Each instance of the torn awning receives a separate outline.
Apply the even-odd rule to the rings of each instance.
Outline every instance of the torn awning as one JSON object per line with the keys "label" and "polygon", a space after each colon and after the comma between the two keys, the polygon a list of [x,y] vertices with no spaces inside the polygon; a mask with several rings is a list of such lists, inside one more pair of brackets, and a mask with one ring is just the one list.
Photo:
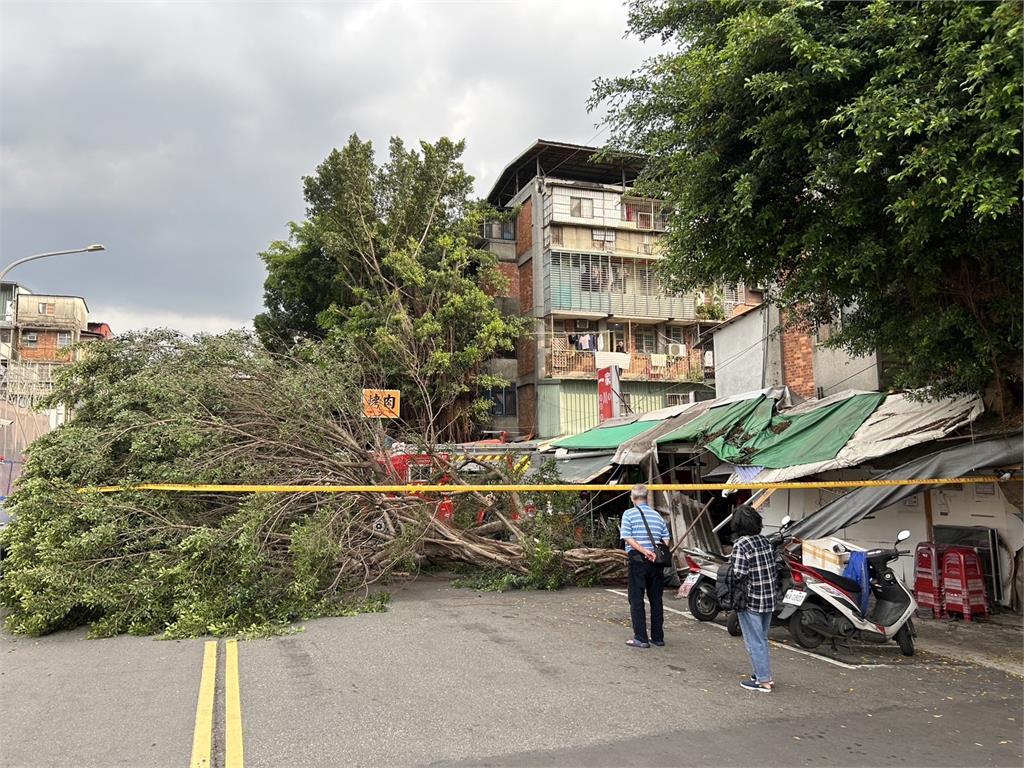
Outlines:
{"label": "torn awning", "polygon": [[587,483],[598,477],[611,468],[613,453],[609,452],[597,455],[589,454],[579,457],[570,456],[555,458],[555,466],[562,480],[568,483],[579,484]]}
{"label": "torn awning", "polygon": [[719,406],[712,407],[699,416],[680,427],[657,439],[658,444],[670,442],[703,442],[708,439],[730,431],[757,411],[757,407],[767,403],[770,407],[774,407],[774,401],[761,395],[754,398]]}
{"label": "torn awning", "polygon": [[764,396],[712,409],[681,427],[658,439],[658,445],[669,442],[697,442],[720,459],[735,464],[780,468],[798,463],[831,460],[886,397],[880,393],[847,392],[830,398],[775,413],[775,400]]}
{"label": "torn awning", "polygon": [[754,401],[765,398],[787,404],[790,400],[789,390],[784,387],[771,387],[764,389],[713,400],[700,401],[640,415],[638,421],[649,421],[660,415],[665,414],[656,427],[624,442],[616,451],[614,463],[622,465],[640,465],[656,452],[657,445],[662,437],[675,432],[699,418],[713,409],[723,408],[746,401]]}
{"label": "torn awning", "polygon": [[[863,423],[831,459],[812,461],[809,456],[798,455],[795,463],[789,466],[766,468],[751,476],[748,469],[741,481],[781,482],[827,471],[856,466],[868,460],[944,437],[973,422],[984,411],[981,399],[975,395],[931,401],[916,400],[906,394],[890,395]],[[734,475],[730,481],[740,481],[739,475]]]}
{"label": "torn awning", "polygon": [[[1008,437],[965,444],[933,453],[906,463],[881,475],[877,479],[935,479],[967,476],[972,472],[988,472],[993,469],[1020,464],[1024,450],[1024,438],[1018,433]],[[858,488],[831,502],[792,526],[788,533],[798,538],[810,539],[828,536],[863,519],[870,513],[925,490],[926,485],[907,485],[903,486],[870,486]]]}

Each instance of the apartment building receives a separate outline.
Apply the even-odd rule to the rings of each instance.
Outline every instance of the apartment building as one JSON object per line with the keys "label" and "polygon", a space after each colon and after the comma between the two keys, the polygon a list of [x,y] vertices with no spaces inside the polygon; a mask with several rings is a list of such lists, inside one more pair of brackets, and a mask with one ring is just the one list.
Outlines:
{"label": "apartment building", "polygon": [[742,289],[704,291],[685,295],[672,294],[663,287],[657,274],[667,217],[658,201],[636,196],[630,186],[642,169],[642,157],[598,159],[596,148],[540,140],[511,162],[500,175],[488,197],[494,207],[516,212],[514,222],[494,222],[484,234],[512,287],[501,300],[532,320],[530,334],[520,345],[513,370],[510,360],[497,362],[497,370],[516,385],[491,395],[496,404],[495,427],[541,438],[576,433],[598,424],[598,370],[614,362],[621,370],[621,411],[639,413],[713,396],[714,354],[709,335],[702,344],[701,333],[729,315],[743,299]]}
{"label": "apartment building", "polygon": [[77,345],[82,342],[110,337],[110,327],[102,323],[89,324],[89,308],[82,297],[53,294],[37,294],[16,283],[1,283],[0,288],[0,305],[4,308],[0,323],[0,365],[3,369],[0,383],[5,399],[13,399],[23,405],[31,405],[35,399],[49,392],[58,368],[80,358],[82,351]]}

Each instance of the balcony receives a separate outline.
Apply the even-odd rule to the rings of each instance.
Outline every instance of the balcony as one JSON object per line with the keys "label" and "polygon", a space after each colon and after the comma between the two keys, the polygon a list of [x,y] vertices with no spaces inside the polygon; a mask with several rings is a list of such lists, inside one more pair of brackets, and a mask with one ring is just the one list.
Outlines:
{"label": "balcony", "polygon": [[[621,380],[687,382],[703,383],[708,377],[708,373],[713,380],[713,368],[702,365],[697,357],[691,358],[676,358],[664,356],[657,356],[647,353],[632,353],[629,368],[622,371]],[[570,350],[548,350],[545,354],[544,376],[549,378],[572,379],[596,379],[597,373],[594,352]],[[654,357],[665,358],[665,365],[656,366],[651,362]]]}
{"label": "balcony", "polygon": [[659,319],[673,319],[677,321],[691,321],[696,319],[696,297],[667,295],[657,280],[654,261],[621,258],[599,253],[573,253],[549,252],[545,254],[544,299],[546,314],[557,311]]}

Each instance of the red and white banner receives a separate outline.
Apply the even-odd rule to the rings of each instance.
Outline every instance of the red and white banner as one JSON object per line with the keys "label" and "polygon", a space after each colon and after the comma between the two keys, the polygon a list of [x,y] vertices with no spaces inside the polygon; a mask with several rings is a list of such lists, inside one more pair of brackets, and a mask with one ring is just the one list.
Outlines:
{"label": "red and white banner", "polygon": [[599,423],[620,416],[620,402],[621,404],[618,369],[615,365],[598,370],[598,391]]}

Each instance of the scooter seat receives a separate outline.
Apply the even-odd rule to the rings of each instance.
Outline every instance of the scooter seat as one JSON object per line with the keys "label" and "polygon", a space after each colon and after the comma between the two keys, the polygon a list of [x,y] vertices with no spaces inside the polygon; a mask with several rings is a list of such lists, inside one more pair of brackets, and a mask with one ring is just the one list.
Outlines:
{"label": "scooter seat", "polygon": [[850,593],[859,593],[861,590],[861,585],[855,580],[839,575],[827,570],[811,567],[811,569],[824,580]]}

